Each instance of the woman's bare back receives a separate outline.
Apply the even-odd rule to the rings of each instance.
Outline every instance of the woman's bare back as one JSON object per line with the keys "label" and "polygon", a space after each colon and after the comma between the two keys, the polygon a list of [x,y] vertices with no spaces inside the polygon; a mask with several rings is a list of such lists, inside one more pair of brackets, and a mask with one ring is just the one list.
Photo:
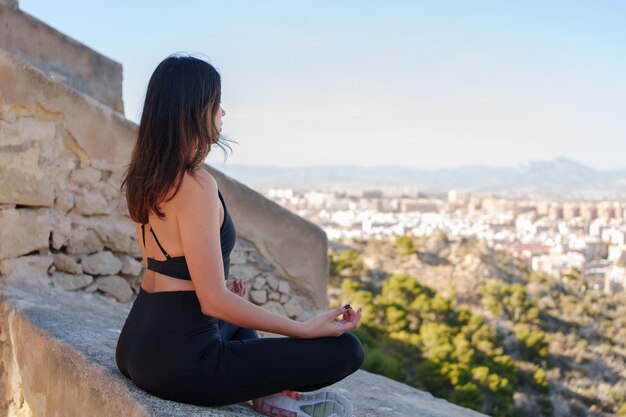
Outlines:
{"label": "woman's bare back", "polygon": [[[143,276],[141,285],[144,290],[148,292],[175,291],[187,291],[195,289],[192,281],[173,278],[147,269],[147,258],[153,258],[160,261],[164,261],[165,257],[150,233],[146,233],[145,247],[143,247],[142,231],[140,223],[135,223],[137,237],[143,258],[145,271]],[[178,194],[168,201],[161,203],[160,208],[166,215],[165,219],[160,219],[152,213],[149,216],[149,222],[150,226],[146,225],[146,231],[151,226],[163,247],[167,248],[168,253],[173,257],[184,256],[180,236],[178,223],[176,219],[176,201]],[[223,224],[225,215],[223,206],[220,203],[220,224]],[[183,181],[189,180],[193,180],[189,174],[185,172]],[[201,175],[209,176],[211,175],[203,169],[198,170]],[[174,187],[168,192],[165,200],[169,199],[174,191]]]}

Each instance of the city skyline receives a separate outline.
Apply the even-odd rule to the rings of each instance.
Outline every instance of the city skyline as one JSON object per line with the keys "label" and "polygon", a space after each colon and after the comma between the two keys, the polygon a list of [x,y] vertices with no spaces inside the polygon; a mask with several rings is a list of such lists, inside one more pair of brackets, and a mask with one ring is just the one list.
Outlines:
{"label": "city skyline", "polygon": [[[127,118],[137,122],[148,79],[155,66],[170,53],[185,51],[207,57],[223,76],[224,134],[237,141],[226,164],[253,164],[279,167],[321,165],[397,166],[440,170],[470,165],[512,166],[531,161],[567,157],[599,170],[623,169],[620,154],[626,152],[624,110],[626,106],[626,58],[621,51],[626,35],[622,22],[626,14],[626,5],[615,1],[597,5],[569,2],[528,2],[518,6],[485,1],[479,4],[408,2],[337,2],[293,3],[281,1],[251,2],[186,2],[183,6],[169,2],[93,3],[70,1],[47,2],[21,0],[19,8],[124,65],[123,92]],[[218,167],[224,160],[218,149],[206,161]]]}

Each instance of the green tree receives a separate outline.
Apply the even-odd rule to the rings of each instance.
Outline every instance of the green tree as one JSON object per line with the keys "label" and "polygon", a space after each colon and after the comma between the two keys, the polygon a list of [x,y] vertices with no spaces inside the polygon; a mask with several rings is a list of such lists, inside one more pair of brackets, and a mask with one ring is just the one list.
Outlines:
{"label": "green tree", "polygon": [[519,283],[509,284],[503,281],[497,280],[493,280],[483,285],[478,289],[483,298],[483,304],[491,313],[497,316],[503,316],[515,323],[532,323],[539,317],[539,310],[533,301],[529,299],[524,286]]}
{"label": "green tree", "polygon": [[548,343],[545,339],[545,332],[537,329],[533,329],[529,324],[516,324],[514,328],[514,333],[518,341],[521,345],[521,350],[524,357],[528,360],[533,361],[546,358],[548,354]]}
{"label": "green tree", "polygon": [[398,236],[395,241],[397,249],[401,255],[409,255],[417,252],[414,247],[412,238],[408,236]]}
{"label": "green tree", "polygon": [[406,367],[407,383],[426,389],[435,395],[442,396],[465,406],[480,410],[495,417],[512,415],[512,396],[516,389],[519,371],[509,356],[505,355],[494,330],[479,317],[471,314],[467,308],[455,308],[454,303],[407,274],[396,274],[383,281],[380,292],[374,295],[361,287],[360,283],[346,278],[341,285],[342,298],[359,301],[367,311],[363,316],[372,340],[368,340],[368,345],[375,347],[365,352],[373,352],[366,369],[399,379],[399,368]]}
{"label": "green tree", "polygon": [[329,280],[331,284],[338,286],[342,279],[346,277],[357,277],[361,275],[365,269],[364,264],[359,255],[358,252],[352,249],[348,249],[334,255],[330,250],[328,254],[329,266]]}

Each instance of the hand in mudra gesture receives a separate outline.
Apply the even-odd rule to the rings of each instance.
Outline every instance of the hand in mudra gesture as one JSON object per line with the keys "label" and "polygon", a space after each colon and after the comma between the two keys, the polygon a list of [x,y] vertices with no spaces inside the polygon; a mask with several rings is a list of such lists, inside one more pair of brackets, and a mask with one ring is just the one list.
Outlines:
{"label": "hand in mudra gesture", "polygon": [[246,290],[244,283],[239,279],[235,277],[229,277],[226,281],[226,287],[232,292],[242,297],[244,297]]}
{"label": "hand in mudra gesture", "polygon": [[[345,305],[320,314],[302,323],[304,329],[303,338],[310,338],[330,336],[339,336],[360,326],[360,322],[363,309],[359,307],[355,312],[349,304]],[[336,318],[341,315],[341,319]]]}

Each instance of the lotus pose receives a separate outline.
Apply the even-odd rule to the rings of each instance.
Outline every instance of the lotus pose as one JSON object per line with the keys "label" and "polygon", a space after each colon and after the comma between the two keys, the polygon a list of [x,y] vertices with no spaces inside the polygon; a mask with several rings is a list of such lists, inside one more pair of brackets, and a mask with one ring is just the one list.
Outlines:
{"label": "lotus pose", "polygon": [[[141,286],[120,334],[116,350],[116,362],[120,372],[142,390],[164,399],[206,406],[215,406],[246,402],[263,415],[277,416],[352,417],[352,406],[346,398],[326,387],[358,370],[365,358],[360,340],[349,331],[360,325],[361,309],[355,311],[348,305],[325,312],[305,321],[297,321],[269,311],[246,300],[244,284],[235,277],[229,278],[229,256],[236,242],[235,225],[216,181],[201,165],[213,146],[220,143],[223,111],[221,104],[221,78],[215,68],[205,60],[185,54],[172,54],[159,64],[149,80],[136,141],[122,181],[130,216],[136,223],[136,231],[146,270]],[[260,338],[255,329],[286,336]]]}

